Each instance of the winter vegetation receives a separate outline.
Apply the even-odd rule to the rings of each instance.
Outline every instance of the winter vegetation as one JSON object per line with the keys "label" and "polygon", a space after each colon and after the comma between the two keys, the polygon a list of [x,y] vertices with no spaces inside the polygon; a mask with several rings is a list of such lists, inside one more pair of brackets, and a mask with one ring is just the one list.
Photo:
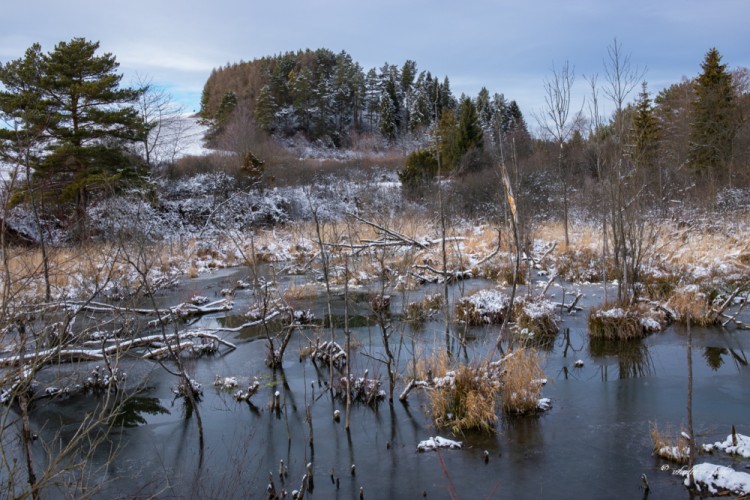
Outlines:
{"label": "winter vegetation", "polygon": [[[122,87],[116,57],[77,37],[46,52],[34,44],[20,58],[0,64],[0,159],[3,169],[0,215],[0,376],[2,485],[11,497],[95,496],[107,465],[93,459],[122,428],[127,409],[148,387],[125,373],[158,370],[171,377],[174,397],[183,403],[186,426],[195,425],[201,464],[205,450],[203,401],[212,386],[256,412],[268,411],[289,436],[290,413],[304,412],[306,466],[297,498],[314,489],[314,431],[330,423],[314,416],[324,393],[343,408],[332,419],[349,433],[353,404],[373,409],[420,401],[436,432],[450,432],[456,437],[502,434],[503,423],[537,419],[554,409],[543,395],[547,382],[546,355],[557,341],[572,349],[569,324],[581,313],[586,316],[586,340],[593,357],[620,356],[621,379],[645,374],[641,341],[674,325],[686,328],[688,378],[692,384],[691,327],[750,330],[746,307],[750,291],[750,78],[747,68],[729,69],[715,48],[707,51],[699,74],[651,96],[642,70],[632,63],[617,39],[607,49],[602,77],[591,76],[588,107],[577,110],[569,99],[575,71],[567,62],[540,84],[546,95],[546,109],[531,113],[538,125],[533,134],[516,102],[483,87],[476,97],[452,95],[448,77],[437,78],[412,61],[365,70],[347,54],[321,49],[285,53],[215,69],[205,84],[199,116],[189,117],[148,80],[134,88]],[[676,439],[651,427],[654,454],[690,466],[686,484],[700,493],[749,495],[748,475],[709,464],[694,466],[696,449],[690,402],[687,429]],[[197,377],[205,358],[234,356],[249,341],[264,346],[265,372]],[[49,432],[44,405],[87,398],[96,408],[77,421],[75,432]],[[201,279],[221,269],[242,267],[249,277],[219,291],[201,290]],[[733,432],[726,441],[702,447],[748,459],[748,437]],[[420,451],[448,448],[465,453],[463,443],[438,436],[413,445]],[[205,325],[203,318],[226,318],[242,302],[241,321]],[[191,290],[190,298],[165,304],[168,290]],[[285,388],[268,393],[265,377],[278,375]],[[291,360],[304,366],[303,376],[284,378]],[[600,283],[603,296],[593,300],[581,290]],[[610,117],[599,113],[603,98],[614,110]],[[269,498],[278,498],[272,476],[268,486]],[[428,323],[434,332],[430,341],[422,331]],[[281,461],[280,481],[288,476]]]}

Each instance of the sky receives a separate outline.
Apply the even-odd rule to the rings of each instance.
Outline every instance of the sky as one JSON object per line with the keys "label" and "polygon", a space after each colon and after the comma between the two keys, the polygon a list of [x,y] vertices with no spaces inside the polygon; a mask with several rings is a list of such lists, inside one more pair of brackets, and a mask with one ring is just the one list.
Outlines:
{"label": "sky", "polygon": [[697,76],[704,54],[715,46],[730,69],[750,66],[750,0],[534,0],[520,1],[498,0],[211,0],[130,0],[121,3],[108,0],[4,0],[0,12],[0,63],[19,58],[29,46],[38,41],[44,51],[52,51],[56,43],[78,37],[100,42],[101,50],[116,55],[125,84],[132,85],[140,78],[162,86],[189,111],[198,110],[201,90],[212,69],[232,63],[299,49],[325,48],[349,53],[365,70],[388,63],[401,66],[408,58],[417,62],[418,70],[428,70],[441,78],[448,75],[454,94],[475,96],[483,86],[517,101],[526,117],[542,114],[544,107],[544,82],[567,61],[574,72],[573,107],[582,107],[589,88],[585,79],[597,74],[602,82],[607,48],[617,39],[633,65],[644,71],[652,95],[683,78]]}

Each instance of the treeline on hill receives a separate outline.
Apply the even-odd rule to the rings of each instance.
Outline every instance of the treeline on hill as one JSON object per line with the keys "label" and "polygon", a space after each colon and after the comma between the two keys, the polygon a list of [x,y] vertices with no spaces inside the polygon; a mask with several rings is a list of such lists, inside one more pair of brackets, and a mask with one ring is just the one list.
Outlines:
{"label": "treeline on hill", "polygon": [[[220,135],[237,111],[251,114],[257,127],[266,133],[284,137],[301,134],[310,141],[321,141],[324,145],[338,147],[350,145],[353,137],[360,134],[376,134],[389,141],[421,136],[438,122],[455,118],[459,108],[464,121],[472,119],[471,125],[489,130],[501,123],[507,128],[524,119],[515,101],[507,102],[501,94],[492,95],[484,88],[476,100],[453,97],[447,75],[442,82],[428,71],[418,71],[416,62],[408,59],[401,67],[385,63],[380,69],[371,68],[367,72],[344,51],[338,54],[327,49],[309,50],[274,55],[213,70],[204,87],[201,103],[201,116],[212,124],[212,137]],[[480,132],[465,130],[463,134],[471,136]]]}

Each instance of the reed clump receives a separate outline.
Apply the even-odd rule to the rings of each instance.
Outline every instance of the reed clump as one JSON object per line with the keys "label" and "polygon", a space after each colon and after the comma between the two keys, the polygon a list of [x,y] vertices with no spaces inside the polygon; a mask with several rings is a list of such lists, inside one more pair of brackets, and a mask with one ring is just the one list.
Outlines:
{"label": "reed clump", "polygon": [[658,456],[667,460],[680,464],[688,464],[690,451],[687,435],[685,431],[681,432],[676,438],[673,432],[669,429],[665,432],[660,431],[656,423],[652,423],[650,430],[650,434],[654,453]]}
{"label": "reed clump", "polygon": [[543,385],[546,383],[545,374],[542,367],[542,358],[535,349],[531,348],[513,350],[506,356],[503,365],[500,388],[502,397],[502,408],[506,413],[519,414],[533,413],[537,411]]}
{"label": "reed clump", "polygon": [[446,372],[444,376],[435,379],[434,390],[430,391],[430,403],[431,413],[436,425],[440,427],[450,428],[454,434],[475,430],[486,432],[493,432],[498,417],[496,411],[499,385],[498,381],[486,376],[484,370],[477,366],[462,364],[454,370]]}

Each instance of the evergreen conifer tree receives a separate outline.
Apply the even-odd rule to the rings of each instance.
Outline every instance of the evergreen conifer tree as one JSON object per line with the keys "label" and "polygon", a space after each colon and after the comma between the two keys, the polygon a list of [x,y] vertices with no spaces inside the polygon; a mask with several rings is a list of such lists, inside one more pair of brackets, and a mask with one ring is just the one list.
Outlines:
{"label": "evergreen conifer tree", "polygon": [[716,48],[712,48],[707,53],[701,66],[703,71],[696,79],[693,86],[695,97],[693,102],[690,135],[690,146],[689,161],[693,170],[701,176],[710,176],[714,179],[720,179],[725,176],[732,155],[732,143],[737,127],[735,98],[731,75],[727,70],[725,64],[721,64],[721,56]]}
{"label": "evergreen conifer tree", "polygon": [[[121,75],[115,73],[119,65],[111,53],[96,55],[100,43],[74,37],[71,41],[58,43],[53,51],[43,55],[38,45],[31,46],[24,58],[4,64],[0,70],[0,81],[5,89],[0,94],[0,107],[4,116],[16,122],[18,129],[34,133],[44,149],[33,165],[34,175],[43,183],[48,202],[62,205],[69,203],[73,205],[80,236],[84,235],[86,209],[93,193],[111,193],[121,187],[142,181],[146,173],[144,164],[126,151],[126,145],[140,140],[146,132],[134,106],[144,89],[120,88]],[[19,107],[19,99],[27,101]],[[4,133],[4,140],[13,139]]]}
{"label": "evergreen conifer tree", "polygon": [[642,85],[642,90],[638,97],[633,114],[632,135],[632,142],[634,150],[634,159],[638,167],[650,169],[654,164],[656,160],[656,153],[658,142],[658,125],[647,88],[646,81]]}

